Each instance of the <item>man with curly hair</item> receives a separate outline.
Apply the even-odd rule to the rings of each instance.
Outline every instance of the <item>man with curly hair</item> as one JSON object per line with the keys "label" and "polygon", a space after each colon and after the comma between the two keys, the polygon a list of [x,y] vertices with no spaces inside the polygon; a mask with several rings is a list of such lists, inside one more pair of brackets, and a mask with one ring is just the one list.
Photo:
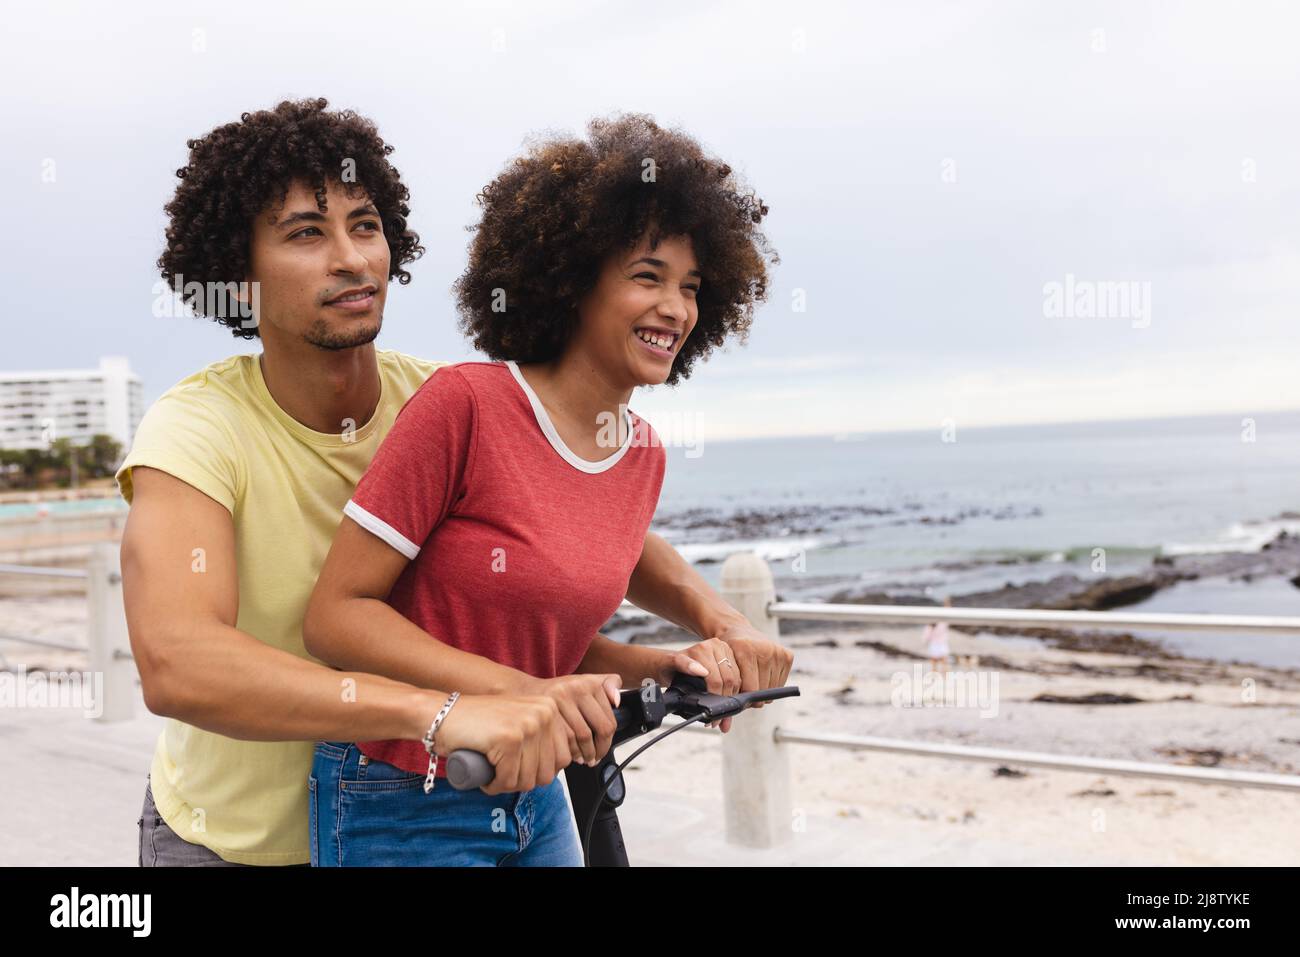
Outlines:
{"label": "man with curly hair", "polygon": [[[553,696],[479,694],[460,696],[363,672],[332,670],[307,653],[301,636],[304,610],[346,502],[403,405],[442,364],[375,347],[389,280],[410,281],[406,268],[423,250],[407,224],[409,195],[373,122],[315,98],[248,114],[193,141],[169,213],[161,273],[198,315],[213,319],[242,339],[261,339],[261,355],[238,355],[214,363],[177,383],[150,408],[116,477],[131,508],[122,543],[123,580],[131,642],[149,710],[169,718],[155,746],[140,824],[140,864],[299,865],[309,862],[314,806],[307,787],[314,740],[429,739],[438,754],[469,747],[486,753],[498,772],[487,793],[522,791],[549,782],[573,757],[573,731]],[[749,688],[781,669],[769,645],[661,539],[649,533],[627,593],[635,603],[711,639],[727,639]],[[603,701],[616,669],[586,676],[581,693]]]}

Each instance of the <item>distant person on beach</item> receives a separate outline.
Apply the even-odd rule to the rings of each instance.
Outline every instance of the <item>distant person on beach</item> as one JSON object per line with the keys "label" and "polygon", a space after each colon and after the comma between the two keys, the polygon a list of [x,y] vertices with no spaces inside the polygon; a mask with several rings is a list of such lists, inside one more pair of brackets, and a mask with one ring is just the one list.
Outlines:
{"label": "distant person on beach", "polygon": [[[923,638],[929,659],[931,672],[938,670],[946,675],[948,656],[950,652],[948,636],[949,631],[947,621],[931,622],[925,628]],[[949,596],[944,598],[944,607],[952,607],[952,600]]]}
{"label": "distant person on beach", "polygon": [[[302,642],[302,616],[345,505],[402,408],[443,363],[375,348],[390,280],[410,281],[406,267],[424,251],[408,223],[408,192],[373,122],[316,98],[247,114],[194,140],[167,213],[166,245],[158,264],[165,282],[195,310],[243,340],[260,339],[261,355],[237,355],[211,364],[169,388],[147,412],[116,478],[130,509],[122,541],[123,585],[131,644],[149,710],[169,718],[155,745],[138,829],[141,865],[305,865],[311,860],[308,784],[315,741],[390,740],[418,744],[431,733],[436,754],[464,747],[484,752],[497,770],[484,795],[522,794],[549,787],[560,770],[581,755],[575,742],[609,711],[608,682],[620,680],[623,662],[615,653],[600,659],[600,672],[522,691],[439,687],[426,674],[399,681],[360,669],[336,670],[311,657]],[[621,568],[628,600],[724,647],[734,676],[708,672],[710,691],[758,688],[785,659],[659,537],[646,532],[634,569]],[[343,782],[366,794],[410,775],[379,762],[343,772]],[[664,668],[691,660],[666,650],[634,648],[625,653]]]}
{"label": "distant person on beach", "polygon": [[[406,405],[351,498],[307,610],[303,634],[310,652],[337,666],[471,691],[540,694],[585,672],[615,675],[604,684],[615,703],[618,688],[668,683],[674,670],[720,676],[728,693],[739,686],[734,657],[724,642],[700,642],[676,657],[592,635],[618,609],[658,500],[666,457],[655,431],[626,407],[637,387],[682,381],[727,338],[742,337],[767,286],[766,241],[758,226],[767,209],[720,160],[705,153],[693,139],[637,113],[589,123],[587,139],[558,136],[534,143],[479,194],[482,214],[457,291],[463,329],[492,361],[464,362],[439,369]],[[533,838],[525,853],[485,822],[522,813],[513,803],[438,783],[445,775],[414,741],[375,738],[357,743],[322,741],[314,758],[316,859],[322,866],[499,864],[581,866],[583,853],[558,780],[530,795]],[[592,729],[577,736],[578,759],[593,767],[607,750],[615,728],[609,703],[579,702]],[[356,800],[337,781],[366,763],[389,786]],[[792,656],[773,644],[759,687],[783,685]]]}

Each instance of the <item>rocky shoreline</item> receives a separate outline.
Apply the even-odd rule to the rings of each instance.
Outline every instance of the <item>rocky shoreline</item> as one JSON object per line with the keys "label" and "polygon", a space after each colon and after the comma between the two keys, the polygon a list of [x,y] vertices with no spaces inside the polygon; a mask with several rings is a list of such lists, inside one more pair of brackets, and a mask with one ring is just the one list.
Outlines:
{"label": "rocky shoreline", "polygon": [[[1149,568],[1139,573],[1113,577],[1084,577],[1074,574],[1063,574],[1044,581],[1016,585],[1009,583],[997,589],[952,597],[954,607],[991,607],[1102,611],[1136,604],[1179,582],[1214,577],[1246,582],[1273,576],[1286,577],[1295,587],[1300,587],[1300,538],[1283,531],[1256,552],[1230,552],[1176,556],[1157,556]],[[918,596],[892,596],[885,585],[866,590],[844,589],[833,594],[829,600],[835,603],[938,605],[934,600]]]}
{"label": "rocky shoreline", "polygon": [[[857,504],[770,506],[726,509],[696,507],[655,514],[655,531],[672,533],[674,542],[703,538],[711,542],[724,535],[729,539],[778,539],[794,535],[814,535],[843,532],[847,529],[866,527],[916,525],[955,526],[969,519],[980,518],[1002,521],[1041,516],[1042,510],[1037,505],[1025,508],[1007,504],[999,508],[966,507],[947,514],[915,514],[924,510],[922,503],[909,502],[897,508],[879,507]],[[698,559],[702,565],[721,561],[713,556]]]}
{"label": "rocky shoreline", "polygon": [[[1300,588],[1300,537],[1282,532],[1256,552],[1234,552],[1158,557],[1142,572],[1111,577],[1062,574],[1045,581],[1005,585],[997,589],[953,596],[953,607],[1102,611],[1134,605],[1179,582],[1214,577],[1246,582],[1279,575]],[[1156,680],[1198,683],[1208,680],[1222,680],[1230,663],[1187,657],[1169,651],[1159,641],[1124,632],[993,626],[951,626],[959,634],[1026,637],[1040,640],[1044,646],[1065,651],[1125,656],[1144,660],[1138,665],[1091,666],[1075,661],[1068,668],[1076,673],[1143,676]],[[888,584],[867,589],[844,588],[831,594],[828,603],[924,606],[940,607],[934,599],[915,594],[900,594]],[[782,637],[813,632],[832,634],[862,628],[861,623],[848,622],[782,620]],[[662,623],[635,631],[628,641],[649,644],[686,641],[690,636],[674,625]],[[917,629],[902,627],[910,637],[898,645],[880,644],[878,650],[899,657],[924,657],[903,647]],[[981,657],[982,665],[1015,670],[1018,666],[996,655]],[[1048,666],[1036,662],[1032,668],[1039,674],[1053,673]],[[1298,670],[1267,669],[1281,674],[1300,675]],[[823,637],[819,644],[836,641],[831,637]],[[1298,517],[1288,512],[1279,518]]]}

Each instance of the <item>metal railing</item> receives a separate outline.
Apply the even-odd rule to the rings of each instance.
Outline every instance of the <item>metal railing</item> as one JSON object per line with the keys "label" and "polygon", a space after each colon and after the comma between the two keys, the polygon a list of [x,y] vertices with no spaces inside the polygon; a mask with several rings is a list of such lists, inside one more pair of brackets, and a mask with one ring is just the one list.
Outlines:
{"label": "metal railing", "polygon": [[84,649],[18,636],[0,636],[6,640],[69,651],[83,650],[88,652],[91,672],[103,675],[102,701],[96,703],[99,713],[95,720],[106,722],[129,720],[134,712],[136,669],[130,647],[123,601],[119,547],[116,541],[92,544],[86,569],[68,569],[40,566],[0,564],[0,573],[23,576],[85,579],[87,583],[88,644]]}
{"label": "metal railing", "polygon": [[947,622],[951,624],[1038,627],[1063,627],[1084,626],[1110,630],[1124,628],[1181,631],[1238,631],[1257,634],[1289,634],[1300,636],[1300,617],[1165,613],[1148,613],[946,607],[778,602],[774,600],[767,607],[767,614],[778,619],[911,623]]}
{"label": "metal railing", "polygon": [[[779,707],[749,712],[721,739],[728,841],[752,847],[772,847],[789,840],[791,814],[788,748],[795,744],[1037,767],[1061,771],[1090,772],[1252,788],[1266,788],[1300,793],[1300,776],[1261,773],[996,748],[976,747],[866,736],[803,732],[778,726]],[[1239,631],[1254,634],[1300,634],[1300,617],[1134,613],[777,602],[769,565],[752,552],[732,554],[723,565],[720,592],[725,599],[744,614],[756,631],[778,642],[780,619],[917,624],[942,621],[954,624],[999,626],[1125,628],[1183,631]]]}
{"label": "metal railing", "polygon": [[[994,748],[975,747],[866,736],[803,732],[778,726],[779,707],[748,711],[721,740],[727,841],[749,847],[772,847],[789,839],[791,818],[789,746],[802,745],[1031,766],[1060,771],[1095,772],[1209,784],[1300,792],[1300,776],[1281,775]],[[871,605],[835,605],[777,601],[769,564],[752,552],[732,554],[723,565],[720,592],[761,634],[779,642],[779,620],[788,619],[916,624],[943,621],[954,624],[1049,627],[1144,628],[1193,631],[1239,631],[1256,634],[1300,634],[1300,617],[1163,614]],[[80,577],[88,581],[89,650],[92,670],[104,673],[102,721],[121,721],[132,717],[136,671],[130,650],[123,606],[119,551],[115,542],[92,546],[91,560],[86,571],[0,564],[0,573]]]}
{"label": "metal railing", "polygon": [[45,566],[35,566],[0,563],[0,573],[15,575],[38,577],[52,577],[84,579],[88,577],[88,572],[83,569],[64,569]]}

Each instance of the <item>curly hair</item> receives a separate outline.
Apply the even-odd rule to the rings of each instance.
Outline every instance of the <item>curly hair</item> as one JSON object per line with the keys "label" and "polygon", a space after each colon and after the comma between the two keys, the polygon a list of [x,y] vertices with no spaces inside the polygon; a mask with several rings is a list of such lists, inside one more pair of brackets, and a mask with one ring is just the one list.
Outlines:
{"label": "curly hair", "polygon": [[[740,342],[746,341],[755,304],[767,298],[767,261],[780,262],[758,225],[769,209],[721,160],[708,156],[694,139],[679,130],[662,128],[647,114],[621,114],[589,122],[587,141],[563,135],[536,140],[476,196],[483,215],[474,229],[467,268],[454,285],[462,331],[492,360],[549,361],[563,353],[576,327],[578,302],[595,286],[607,255],[634,247],[647,232],[652,249],[664,237],[689,236],[704,278],[697,296],[698,322],[683,343],[666,381],[670,386],[689,376],[692,365],[734,334]],[[498,308],[504,290],[507,309]]]}
{"label": "curly hair", "polygon": [[374,123],[350,110],[328,111],[326,98],[280,102],[274,109],[242,113],[239,121],[219,126],[205,136],[187,141],[190,152],[187,165],[175,172],[181,181],[165,210],[169,219],[165,248],[157,263],[165,280],[196,312],[230,328],[237,338],[255,338],[258,330],[195,301],[194,284],[241,282],[247,275],[253,218],[274,202],[283,202],[292,183],[301,180],[314,190],[319,211],[326,211],[326,181],[344,182],[347,168],[346,187],[364,189],[378,210],[391,254],[389,276],[406,285],[411,277],[404,267],[425,252],[416,233],[407,227],[409,191],[387,158],[394,148],[381,138]]}

